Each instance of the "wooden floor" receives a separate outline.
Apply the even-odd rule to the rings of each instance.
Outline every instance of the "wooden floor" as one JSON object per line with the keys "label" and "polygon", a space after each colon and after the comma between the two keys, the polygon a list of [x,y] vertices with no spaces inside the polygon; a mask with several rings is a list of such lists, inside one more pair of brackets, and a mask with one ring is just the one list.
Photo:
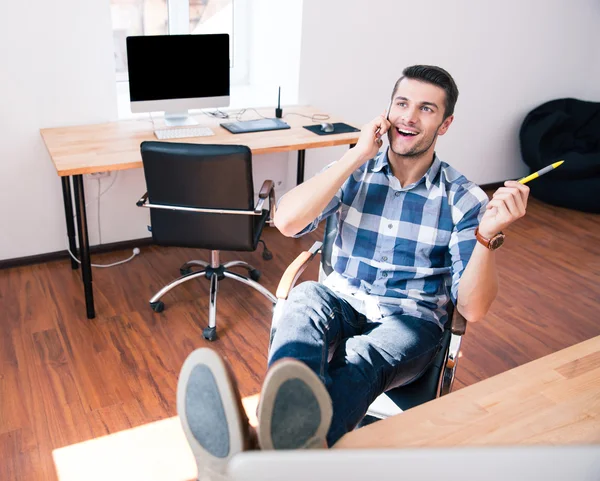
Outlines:
{"label": "wooden floor", "polygon": [[[0,271],[0,480],[58,480],[52,457],[52,450],[175,415],[177,374],[185,357],[195,348],[208,345],[201,334],[208,321],[208,282],[205,278],[179,287],[164,298],[167,308],[162,314],[152,313],[147,302],[150,296],[178,274],[179,265],[192,258],[208,259],[206,252],[187,249],[147,247],[134,261],[114,268],[93,270],[97,319],[86,320],[79,271],[72,271],[67,260]],[[469,326],[463,345],[455,390],[600,334],[600,216],[551,207],[531,199],[528,215],[509,230],[506,245],[497,254],[500,275],[500,294],[485,321]],[[245,286],[226,279],[221,285],[218,300],[219,340],[209,345],[220,351],[233,366],[244,397],[258,393],[265,370],[271,306],[262,296]],[[320,238],[318,232],[300,239],[287,239],[269,227],[263,237],[274,254],[274,260],[264,262],[259,253],[223,254],[223,260],[242,259],[252,263],[263,272],[262,284],[274,292],[281,273],[296,255]],[[95,263],[108,263],[129,256],[129,251],[94,256]],[[315,261],[302,278],[316,279],[318,265]]]}

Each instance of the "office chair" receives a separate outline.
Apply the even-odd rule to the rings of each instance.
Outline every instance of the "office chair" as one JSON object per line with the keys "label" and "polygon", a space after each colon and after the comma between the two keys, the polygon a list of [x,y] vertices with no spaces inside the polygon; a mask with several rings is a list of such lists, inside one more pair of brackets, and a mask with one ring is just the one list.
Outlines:
{"label": "office chair", "polygon": [[[451,392],[455,375],[461,342],[466,329],[466,320],[450,301],[447,307],[448,317],[451,321],[446,323],[439,351],[430,365],[421,377],[409,384],[392,389],[380,395],[370,406],[366,416],[360,425],[365,425],[396,414]],[[319,269],[319,281],[322,282],[333,270],[331,262],[332,250],[337,233],[337,216],[333,215],[327,218],[323,243],[315,242],[309,251],[302,252],[286,270],[279,284],[276,294],[278,300],[274,312],[274,325],[280,317],[289,293],[302,273],[316,254],[321,253],[321,261]]]}
{"label": "office chair", "polygon": [[[180,269],[180,277],[164,287],[150,299],[150,306],[156,312],[162,312],[165,306],[161,298],[173,288],[185,282],[204,276],[210,280],[209,324],[203,331],[204,338],[212,342],[216,337],[216,304],[219,281],[228,278],[236,280],[254,288],[274,304],[278,301],[269,291],[258,283],[260,272],[246,262],[234,261],[221,264],[219,257],[220,251],[255,251],[259,242],[264,244],[263,258],[268,260],[271,255],[264,243],[260,238],[265,223],[274,217],[275,197],[273,180],[265,180],[258,195],[258,202],[254,205],[251,153],[249,147],[234,145],[207,145],[166,142],[142,142],[141,151],[147,191],[137,202],[137,206],[150,208],[152,240],[158,245],[189,247],[211,250],[211,262],[195,260],[185,263]],[[249,271],[249,277],[230,271],[234,267],[241,267]],[[267,198],[269,202],[268,210],[263,207]],[[191,270],[199,266],[201,270]]]}

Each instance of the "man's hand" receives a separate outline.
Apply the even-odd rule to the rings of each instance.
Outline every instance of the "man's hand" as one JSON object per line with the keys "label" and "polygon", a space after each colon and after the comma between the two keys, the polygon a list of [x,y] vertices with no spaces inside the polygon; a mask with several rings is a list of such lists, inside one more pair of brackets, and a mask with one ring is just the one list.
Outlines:
{"label": "man's hand", "polygon": [[479,226],[479,231],[481,235],[489,239],[501,231],[505,229],[515,221],[524,216],[526,212],[527,202],[530,188],[516,181],[505,181],[505,187],[500,188],[494,193],[492,198],[488,204],[487,209],[483,217]]}
{"label": "man's hand", "polygon": [[383,142],[381,138],[387,132],[391,125],[387,119],[385,110],[384,113],[374,119],[363,127],[357,144],[354,148],[358,154],[363,163],[372,158],[376,155],[382,145]]}

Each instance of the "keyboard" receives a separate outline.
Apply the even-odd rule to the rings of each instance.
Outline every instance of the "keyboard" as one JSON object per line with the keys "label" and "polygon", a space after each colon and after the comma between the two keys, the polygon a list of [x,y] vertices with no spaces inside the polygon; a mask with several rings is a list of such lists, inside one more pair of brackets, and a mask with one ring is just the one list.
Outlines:
{"label": "keyboard", "polygon": [[185,128],[172,128],[156,130],[154,132],[156,136],[159,140],[198,137],[212,136],[214,133],[210,128],[206,127],[187,127]]}

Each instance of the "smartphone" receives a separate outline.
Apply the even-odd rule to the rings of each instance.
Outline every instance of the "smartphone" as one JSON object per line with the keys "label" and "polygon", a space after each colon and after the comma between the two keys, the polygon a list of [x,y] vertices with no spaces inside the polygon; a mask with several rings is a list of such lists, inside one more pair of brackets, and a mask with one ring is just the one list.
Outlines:
{"label": "smartphone", "polygon": [[[386,112],[387,112],[386,116],[386,120],[389,121],[389,114],[392,106],[393,100],[394,99],[391,99]],[[375,132],[376,138],[380,138],[379,131],[379,129]]]}

